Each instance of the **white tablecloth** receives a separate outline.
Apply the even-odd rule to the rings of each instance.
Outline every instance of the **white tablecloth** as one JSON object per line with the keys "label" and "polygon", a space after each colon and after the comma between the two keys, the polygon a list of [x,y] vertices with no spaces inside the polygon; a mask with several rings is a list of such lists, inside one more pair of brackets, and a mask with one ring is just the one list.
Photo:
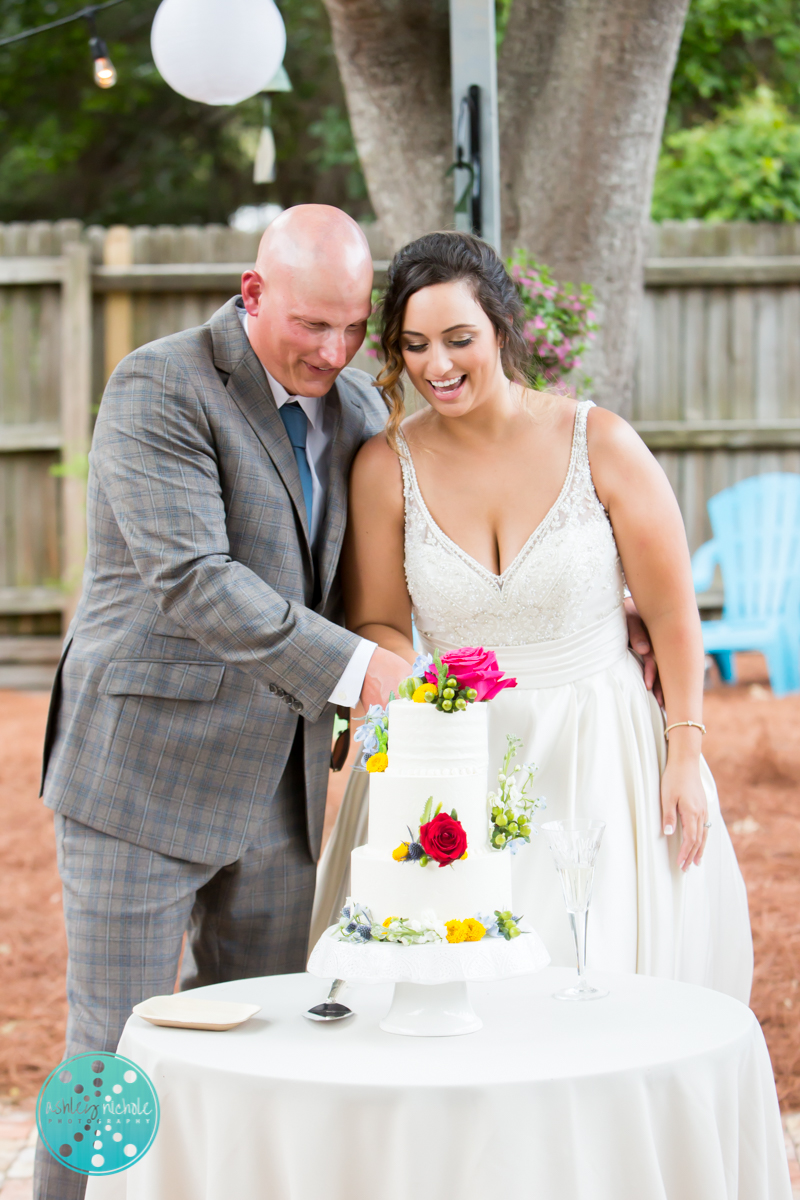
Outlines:
{"label": "white tablecloth", "polygon": [[161,1125],[151,1151],[126,1173],[88,1181],[87,1200],[534,1200],[791,1200],[791,1191],[772,1071],[763,1035],[751,1011],[731,998],[702,988],[636,976],[596,976],[612,989],[609,998],[584,1005],[559,1002],[550,996],[575,973],[550,967],[534,975],[469,988],[485,1028],[469,1036],[419,1039],[386,1034],[377,1027],[391,1000],[391,985],[358,986],[341,997],[358,1015],[348,1021],[326,1025],[307,1022],[300,1014],[326,993],[322,981],[303,975],[246,980],[203,989],[207,996],[259,1003],[262,1013],[234,1031],[218,1033],[159,1028],[132,1016],[118,1048],[148,1071],[161,1100]]}

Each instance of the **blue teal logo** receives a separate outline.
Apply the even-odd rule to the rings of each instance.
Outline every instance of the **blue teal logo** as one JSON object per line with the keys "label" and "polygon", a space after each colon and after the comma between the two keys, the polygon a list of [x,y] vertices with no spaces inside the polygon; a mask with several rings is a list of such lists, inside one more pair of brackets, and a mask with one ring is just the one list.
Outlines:
{"label": "blue teal logo", "polygon": [[158,1099],[151,1080],[138,1064],[117,1054],[101,1052],[74,1056],[62,1062],[48,1077],[37,1098],[36,1118],[39,1135],[54,1158],[73,1171],[87,1175],[109,1175],[125,1170],[141,1159],[151,1146],[158,1128],[160,1115]]}

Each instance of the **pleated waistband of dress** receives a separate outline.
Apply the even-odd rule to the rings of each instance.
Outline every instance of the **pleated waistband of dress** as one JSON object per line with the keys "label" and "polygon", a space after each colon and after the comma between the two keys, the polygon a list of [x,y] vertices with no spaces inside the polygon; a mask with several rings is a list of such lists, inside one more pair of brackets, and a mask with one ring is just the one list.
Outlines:
{"label": "pleated waistband of dress", "polygon": [[[516,677],[519,688],[532,689],[556,687],[575,682],[609,668],[625,657],[628,645],[627,625],[624,609],[621,605],[607,617],[563,638],[527,645],[484,647],[495,652],[499,665],[506,675]],[[443,652],[458,648],[450,644],[422,637],[423,650],[432,654],[435,645]]]}

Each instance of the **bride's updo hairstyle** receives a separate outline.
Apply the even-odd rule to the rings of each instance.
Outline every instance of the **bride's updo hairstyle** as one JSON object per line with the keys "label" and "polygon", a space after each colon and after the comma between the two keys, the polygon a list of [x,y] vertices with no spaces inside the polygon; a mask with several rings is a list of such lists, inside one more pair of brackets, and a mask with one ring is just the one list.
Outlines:
{"label": "bride's updo hairstyle", "polygon": [[475,299],[489,318],[501,341],[501,360],[506,377],[522,384],[526,383],[525,370],[529,352],[522,334],[523,308],[513,283],[497,253],[488,243],[466,232],[447,231],[428,234],[405,246],[395,255],[388,269],[388,285],[381,303],[382,327],[381,342],[384,358],[384,365],[376,380],[389,411],[386,433],[389,444],[397,453],[397,431],[405,415],[402,376],[404,368],[401,339],[405,310],[410,296],[429,286],[463,280],[469,283]]}

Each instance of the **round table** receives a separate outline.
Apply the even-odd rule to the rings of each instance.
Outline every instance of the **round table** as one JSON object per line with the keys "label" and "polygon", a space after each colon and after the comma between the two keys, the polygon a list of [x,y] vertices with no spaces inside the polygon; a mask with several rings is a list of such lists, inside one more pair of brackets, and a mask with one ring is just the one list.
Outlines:
{"label": "round table", "polygon": [[414,1038],[382,1033],[377,1024],[390,1005],[391,985],[358,985],[340,996],[357,1014],[347,1021],[325,1025],[303,1020],[302,1012],[325,996],[326,984],[306,974],[252,979],[201,989],[206,996],[261,1004],[259,1015],[231,1032],[207,1032],[157,1027],[131,1016],[118,1049],[148,1072],[161,1100],[161,1124],[151,1151],[131,1169],[116,1176],[89,1179],[87,1200],[427,1200],[776,1200],[792,1200],[774,1081],[764,1038],[752,1011],[729,997],[702,988],[641,977],[592,974],[610,989],[609,998],[586,1004],[559,1003],[551,994],[574,978],[574,971],[548,968],[533,975],[469,987],[484,1028],[462,1037]]}

